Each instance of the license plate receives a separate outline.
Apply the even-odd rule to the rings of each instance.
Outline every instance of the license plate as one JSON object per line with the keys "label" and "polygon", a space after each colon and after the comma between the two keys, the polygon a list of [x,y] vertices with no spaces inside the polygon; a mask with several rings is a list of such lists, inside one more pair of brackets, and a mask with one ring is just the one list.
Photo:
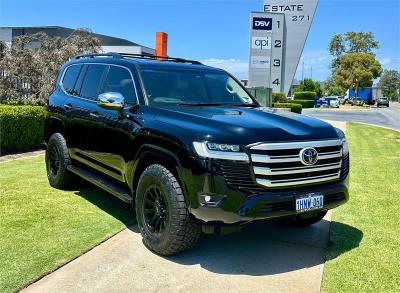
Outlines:
{"label": "license plate", "polygon": [[302,212],[306,211],[310,211],[314,210],[321,209],[323,208],[323,204],[324,198],[323,194],[319,193],[310,193],[297,198],[296,199],[296,211]]}

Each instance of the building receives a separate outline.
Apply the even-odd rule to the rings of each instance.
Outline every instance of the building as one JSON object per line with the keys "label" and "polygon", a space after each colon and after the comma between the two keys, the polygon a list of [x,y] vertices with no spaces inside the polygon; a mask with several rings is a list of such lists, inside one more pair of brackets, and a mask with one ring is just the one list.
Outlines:
{"label": "building", "polygon": [[[12,38],[17,36],[42,32],[46,34],[51,37],[62,37],[66,38],[73,33],[74,29],[64,27],[56,26],[33,26],[31,27],[0,27],[0,40],[4,41],[9,47],[12,43]],[[125,39],[94,33],[92,35],[100,39],[102,50],[105,52],[117,52],[122,53],[141,54],[145,54],[154,55],[155,51],[154,49],[141,45]]]}

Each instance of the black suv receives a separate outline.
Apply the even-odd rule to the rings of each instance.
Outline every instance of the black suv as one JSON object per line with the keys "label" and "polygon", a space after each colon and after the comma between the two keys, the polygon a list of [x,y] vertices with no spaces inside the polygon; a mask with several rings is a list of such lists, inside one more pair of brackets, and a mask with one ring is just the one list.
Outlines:
{"label": "black suv", "polygon": [[194,246],[202,231],[208,232],[261,219],[280,217],[296,225],[308,225],[321,220],[328,210],[346,202],[348,197],[349,150],[343,132],[322,121],[306,116],[262,107],[237,80],[225,71],[203,65],[199,62],[175,58],[159,58],[115,53],[79,55],[61,67],[55,88],[48,100],[49,121],[46,127],[46,167],[50,186],[62,189],[74,183],[76,174],[133,206],[145,246],[162,255],[170,255]]}

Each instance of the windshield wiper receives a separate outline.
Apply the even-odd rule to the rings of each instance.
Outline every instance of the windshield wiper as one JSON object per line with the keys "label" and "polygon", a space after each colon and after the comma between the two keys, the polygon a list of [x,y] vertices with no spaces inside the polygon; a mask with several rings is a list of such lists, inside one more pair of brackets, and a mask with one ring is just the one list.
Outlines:
{"label": "windshield wiper", "polygon": [[225,103],[180,103],[176,105],[183,106],[216,106],[225,105]]}

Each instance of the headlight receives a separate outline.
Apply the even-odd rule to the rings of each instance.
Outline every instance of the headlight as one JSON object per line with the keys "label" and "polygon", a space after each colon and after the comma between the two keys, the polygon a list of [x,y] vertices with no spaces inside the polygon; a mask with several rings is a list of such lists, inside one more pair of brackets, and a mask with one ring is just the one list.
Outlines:
{"label": "headlight", "polygon": [[221,144],[211,143],[207,143],[208,150],[209,149],[215,151],[226,151],[239,152],[240,148],[240,146],[239,145]]}
{"label": "headlight", "polygon": [[349,148],[348,143],[346,139],[347,138],[343,138],[342,141],[342,145],[343,155],[345,155],[349,154]]}
{"label": "headlight", "polygon": [[207,158],[211,158],[229,160],[244,161],[248,162],[249,158],[247,154],[243,152],[240,152],[240,145],[222,144],[202,142],[193,142],[194,149],[197,154],[201,157]]}

